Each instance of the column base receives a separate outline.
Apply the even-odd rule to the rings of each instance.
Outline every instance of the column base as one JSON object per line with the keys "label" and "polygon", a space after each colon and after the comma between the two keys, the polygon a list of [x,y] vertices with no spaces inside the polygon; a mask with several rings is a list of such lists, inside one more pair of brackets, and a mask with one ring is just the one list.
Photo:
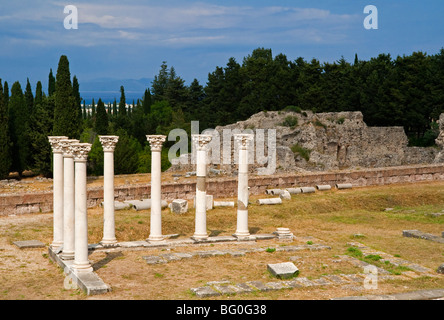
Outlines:
{"label": "column base", "polygon": [[93,272],[93,269],[90,263],[89,262],[87,263],[82,263],[76,264],[75,262],[72,266],[73,273],[77,274],[80,273],[84,273]]}
{"label": "column base", "polygon": [[146,241],[155,242],[163,241],[165,239],[164,236],[160,235],[161,236],[149,236],[146,240]]}
{"label": "column base", "polygon": [[74,260],[75,257],[75,253],[74,252],[70,253],[69,252],[67,253],[62,252],[60,256],[61,259],[64,260]]}
{"label": "column base", "polygon": [[108,239],[104,239],[100,241],[100,244],[104,247],[114,247],[118,245],[117,239],[112,239],[106,240]]}
{"label": "column base", "polygon": [[201,241],[206,240],[208,239],[208,235],[206,234],[195,234],[190,238],[197,241]]}
{"label": "column base", "polygon": [[63,246],[63,242],[54,242],[49,246],[55,251],[57,251],[57,249]]}
{"label": "column base", "polygon": [[253,235],[248,234],[250,233],[236,233],[232,235],[234,236],[233,237],[237,238],[238,241],[252,241],[256,240],[256,237]]}

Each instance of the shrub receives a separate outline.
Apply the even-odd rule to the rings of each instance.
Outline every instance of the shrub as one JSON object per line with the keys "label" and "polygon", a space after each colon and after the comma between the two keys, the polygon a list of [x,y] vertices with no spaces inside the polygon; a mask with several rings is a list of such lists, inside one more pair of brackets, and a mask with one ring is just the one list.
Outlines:
{"label": "shrub", "polygon": [[302,111],[302,110],[299,106],[295,106],[292,105],[285,107],[284,111],[290,111],[298,113],[301,113]]}
{"label": "shrub", "polygon": [[309,161],[310,156],[311,152],[310,150],[303,147],[298,144],[296,144],[292,146],[291,149],[294,154],[298,154],[307,161]]}
{"label": "shrub", "polygon": [[287,116],[282,124],[284,126],[292,128],[296,127],[298,124],[298,118],[295,116]]}

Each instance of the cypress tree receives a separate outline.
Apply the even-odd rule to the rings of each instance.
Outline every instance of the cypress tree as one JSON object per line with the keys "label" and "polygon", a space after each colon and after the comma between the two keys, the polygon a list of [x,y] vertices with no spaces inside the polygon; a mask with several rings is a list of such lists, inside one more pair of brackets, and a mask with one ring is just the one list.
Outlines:
{"label": "cypress tree", "polygon": [[2,84],[0,79],[0,179],[4,179],[8,177],[10,168],[12,163],[11,162],[10,150],[11,144],[9,133],[8,112]]}
{"label": "cypress tree", "polygon": [[70,76],[69,63],[68,59],[64,54],[60,58],[56,78],[56,80],[54,122],[53,134],[57,136],[67,136],[70,138],[79,138],[80,134],[79,111],[73,92]]}
{"label": "cypress tree", "polygon": [[53,77],[53,72],[51,68],[50,71],[48,78],[48,95],[51,96],[55,93],[55,88],[56,80],[54,76]]}
{"label": "cypress tree", "polygon": [[143,112],[146,116],[151,110],[151,103],[152,105],[151,98],[151,94],[149,89],[146,89],[144,94],[143,97],[142,105],[143,109]]}
{"label": "cypress tree", "polygon": [[41,104],[43,99],[43,95],[42,84],[39,80],[36,85],[36,90],[34,102],[34,105],[37,106],[37,104]]}
{"label": "cypress tree", "polygon": [[124,88],[122,85],[120,88],[121,95],[119,105],[119,115],[123,115],[122,116],[126,115],[126,100],[125,95]]}
{"label": "cypress tree", "polygon": [[37,99],[38,94],[36,92],[36,99],[34,117],[33,126],[31,127],[33,135],[32,144],[32,151],[33,169],[34,171],[47,177],[51,176],[52,169],[51,160],[52,151],[48,140],[48,136],[51,135],[53,124],[53,112],[54,96],[48,97],[43,95],[41,99]]}
{"label": "cypress tree", "polygon": [[6,80],[4,83],[4,91],[3,89],[4,95],[4,99],[5,107],[8,108],[9,100],[9,88],[8,83]]}
{"label": "cypress tree", "polygon": [[116,117],[118,113],[117,108],[117,104],[116,99],[114,99],[112,109],[112,116],[115,117]]}
{"label": "cypress tree", "polygon": [[79,85],[78,80],[76,76],[74,76],[73,79],[73,95],[75,100],[75,104],[78,110],[79,122],[81,125],[82,115],[81,98],[79,89]]}
{"label": "cypress tree", "polygon": [[28,115],[28,107],[20,84],[17,80],[13,85],[11,89],[11,95],[9,103],[9,120],[11,139],[13,147],[11,151],[12,159],[12,169],[21,175],[24,170],[28,168],[28,161],[30,153],[30,147]]}
{"label": "cypress tree", "polygon": [[105,105],[101,99],[100,98],[97,104],[97,109],[95,121],[95,132],[100,135],[107,135],[108,133],[108,116],[105,107]]}
{"label": "cypress tree", "polygon": [[25,92],[25,98],[28,109],[28,115],[32,115],[33,114],[34,104],[34,97],[32,91],[31,84],[30,86],[29,78],[27,78],[27,82]]}

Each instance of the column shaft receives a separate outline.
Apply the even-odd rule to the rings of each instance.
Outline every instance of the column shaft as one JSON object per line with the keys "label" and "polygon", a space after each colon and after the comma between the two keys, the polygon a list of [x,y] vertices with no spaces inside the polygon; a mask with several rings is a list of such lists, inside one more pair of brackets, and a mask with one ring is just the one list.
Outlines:
{"label": "column shaft", "polygon": [[237,218],[237,229],[235,234],[240,237],[245,236],[249,236],[248,221],[248,203],[249,199],[248,182],[248,150],[244,149],[239,149],[239,157],[238,180],[238,195]]}
{"label": "column shaft", "polygon": [[88,244],[87,209],[87,178],[86,161],[75,161],[75,248],[74,269],[78,272],[89,272],[93,270],[88,259]]}
{"label": "column shaft", "polygon": [[104,219],[104,231],[103,238],[101,243],[105,245],[109,245],[117,243],[115,235],[115,221],[114,198],[114,153],[109,151],[105,151],[104,154]]}
{"label": "column shaft", "polygon": [[64,195],[64,161],[62,152],[54,152],[53,157],[53,235],[54,233],[52,247],[59,247],[63,245],[64,235],[63,237],[64,231],[64,201],[63,203]]}
{"label": "column shaft", "polygon": [[161,151],[152,151],[151,182],[151,205],[150,228],[150,233],[149,240],[154,241],[159,240],[163,240],[162,234],[161,217]]}
{"label": "column shaft", "polygon": [[165,239],[162,235],[162,229],[161,212],[162,208],[161,203],[161,157],[162,143],[166,140],[166,136],[160,135],[148,135],[147,138],[150,144],[151,152],[151,201],[150,224],[150,234],[147,240],[150,241],[161,241]]}
{"label": "column shaft", "polygon": [[208,238],[207,230],[206,215],[206,192],[207,158],[207,147],[212,139],[212,135],[193,135],[192,139],[196,146],[196,175],[197,179],[196,184],[195,207],[195,231],[193,238],[197,240],[203,240]]}
{"label": "column shaft", "polygon": [[237,142],[239,147],[239,151],[238,180],[238,196],[237,219],[237,228],[234,236],[238,237],[238,239],[250,239],[250,236],[248,224],[248,204],[249,200],[248,179],[248,148],[249,142],[253,141],[253,134],[235,134],[234,137]]}
{"label": "column shaft", "polygon": [[62,259],[67,260],[72,260],[74,257],[74,231],[75,227],[74,223],[75,217],[75,210],[74,206],[75,202],[74,183],[74,161],[72,155],[64,155],[64,206],[64,242],[63,246]]}

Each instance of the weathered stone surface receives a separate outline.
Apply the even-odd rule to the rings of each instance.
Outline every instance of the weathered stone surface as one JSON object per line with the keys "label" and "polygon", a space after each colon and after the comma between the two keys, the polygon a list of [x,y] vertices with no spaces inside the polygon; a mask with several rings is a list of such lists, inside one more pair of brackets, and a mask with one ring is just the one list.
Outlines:
{"label": "weathered stone surface", "polygon": [[284,190],[280,193],[279,197],[284,200],[291,200],[291,195],[287,190]]}
{"label": "weathered stone surface", "polygon": [[431,234],[422,232],[418,230],[404,230],[403,232],[403,236],[406,237],[410,237],[428,240],[434,241],[435,242],[444,243],[444,238]]}
{"label": "weathered stone surface", "polygon": [[267,286],[260,281],[248,281],[250,282],[246,282],[246,284],[254,289],[256,289],[260,291],[268,291],[273,290],[273,289]]}
{"label": "weathered stone surface", "polygon": [[171,212],[174,213],[179,214],[183,214],[187,212],[188,210],[188,201],[183,199],[175,199],[177,200],[173,200],[171,204]]}
{"label": "weathered stone surface", "polygon": [[212,288],[208,286],[203,286],[205,287],[192,288],[191,291],[192,292],[197,296],[202,298],[209,297],[218,296],[221,294]]}
{"label": "weathered stone surface", "polygon": [[21,249],[34,248],[40,248],[45,247],[45,244],[38,240],[27,240],[23,241],[18,241],[12,242]]}
{"label": "weathered stone surface", "polygon": [[281,279],[288,279],[296,276],[300,273],[299,272],[298,268],[291,262],[284,262],[286,263],[268,264],[267,266],[267,270],[274,276]]}

